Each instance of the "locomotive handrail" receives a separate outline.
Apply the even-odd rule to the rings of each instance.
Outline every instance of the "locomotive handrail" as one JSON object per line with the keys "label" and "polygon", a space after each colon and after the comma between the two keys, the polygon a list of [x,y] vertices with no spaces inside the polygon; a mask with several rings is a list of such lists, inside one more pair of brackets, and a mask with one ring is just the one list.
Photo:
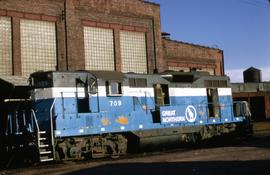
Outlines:
{"label": "locomotive handrail", "polygon": [[31,113],[32,112],[35,123],[37,130],[37,137],[38,147],[40,144],[40,135],[39,134],[40,130],[37,119],[35,113],[33,109],[31,109]]}
{"label": "locomotive handrail", "polygon": [[35,123],[37,128],[38,133],[40,130],[37,119],[35,113],[33,109],[31,109],[32,115],[33,113]]}
{"label": "locomotive handrail", "polygon": [[233,105],[235,105],[239,104],[240,106],[240,115],[243,115],[245,117],[251,117],[252,115],[247,101],[235,101],[234,100]]}
{"label": "locomotive handrail", "polygon": [[[218,118],[220,120],[226,116],[221,116],[222,109],[227,108],[235,108],[235,106],[233,105],[238,104],[239,106],[239,111],[237,116],[235,112],[235,110],[231,110],[231,119],[234,120],[234,118],[241,117],[247,117],[251,116],[250,109],[248,107],[247,102],[243,101],[239,101],[235,102],[235,100],[233,103],[229,103],[221,104],[216,105],[216,107],[219,111],[219,115],[217,117],[211,116],[209,116],[208,105],[214,105],[214,103],[210,103],[212,102],[206,104],[200,103],[194,103],[191,105],[193,105],[199,108],[199,109],[207,112],[207,120],[211,119],[212,118]],[[191,104],[184,103],[180,104],[176,104],[173,106],[186,106]],[[161,106],[170,106],[170,104],[165,104]]]}
{"label": "locomotive handrail", "polygon": [[154,97],[151,96],[150,92],[146,91],[144,92],[147,94],[148,94],[153,104],[154,103],[155,103]]}
{"label": "locomotive handrail", "polygon": [[[133,100],[136,100],[139,104],[141,108],[147,112],[147,110],[151,110],[155,108],[148,108],[148,105],[146,101],[145,100],[145,104],[141,103],[141,102],[138,97],[134,96],[133,95]],[[134,108],[135,105],[133,101],[133,108]],[[145,108],[144,109],[144,107],[145,107]],[[133,109],[133,110],[134,110],[135,109]]]}
{"label": "locomotive handrail", "polygon": [[53,158],[55,159],[55,150],[54,139],[53,124],[52,110],[55,104],[56,98],[54,98],[53,102],[50,108],[50,123],[51,137],[52,150],[53,154]]}

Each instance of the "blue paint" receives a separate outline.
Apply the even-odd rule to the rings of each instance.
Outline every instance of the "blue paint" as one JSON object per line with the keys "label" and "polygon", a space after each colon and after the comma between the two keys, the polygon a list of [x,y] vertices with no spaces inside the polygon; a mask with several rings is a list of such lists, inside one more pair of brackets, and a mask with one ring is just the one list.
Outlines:
{"label": "blue paint", "polygon": [[[155,109],[155,105],[152,98],[123,96],[119,96],[115,97],[99,97],[99,111],[96,97],[90,99],[90,113],[78,113],[77,108],[77,102],[76,98],[57,98],[53,110],[53,114],[55,122],[55,129],[62,134],[55,135],[58,137],[63,137],[96,134],[114,132],[120,132],[135,131],[143,129],[149,129],[173,127],[184,126],[204,125],[211,124],[217,124],[235,122],[240,122],[244,120],[244,117],[239,117],[238,120],[233,116],[231,96],[225,96],[219,97],[219,103],[224,106],[220,106],[220,118],[208,118],[207,97],[202,96],[192,97],[171,97],[171,101],[174,104],[161,106],[160,109],[161,123],[153,123],[153,118],[152,113]],[[48,129],[49,119],[49,110],[53,102],[53,99],[48,99],[44,100],[40,100],[36,101],[35,106],[38,119],[41,124],[42,129]],[[188,116],[190,119],[190,115],[194,115],[195,118],[193,122],[188,121]],[[188,113],[188,106],[193,106]]]}

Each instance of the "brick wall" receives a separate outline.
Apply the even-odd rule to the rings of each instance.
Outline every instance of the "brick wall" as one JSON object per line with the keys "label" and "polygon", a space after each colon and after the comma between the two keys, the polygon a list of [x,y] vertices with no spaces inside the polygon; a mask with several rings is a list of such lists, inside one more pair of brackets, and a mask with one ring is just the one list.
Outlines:
{"label": "brick wall", "polygon": [[[12,18],[13,42],[13,74],[17,75],[21,75],[20,35],[20,19],[24,18],[29,19],[37,20],[54,21],[56,25],[57,43],[57,54],[58,70],[71,70],[84,69],[84,54],[83,31],[83,26],[91,25],[95,25],[99,27],[112,28],[114,29],[116,39],[115,46],[116,68],[119,72],[121,69],[121,62],[119,42],[117,38],[119,35],[119,30],[127,30],[145,32],[147,43],[147,49],[148,69],[149,73],[152,73],[156,64],[159,66],[161,71],[164,70],[163,56],[160,26],[160,9],[158,5],[138,0],[67,0],[67,1],[61,0],[6,0],[4,1],[0,1],[0,16],[9,16]],[[64,13],[66,6],[66,14]]]}
{"label": "brick wall", "polygon": [[[253,120],[255,120],[270,119],[270,91],[265,91],[251,92],[247,92],[241,91],[243,92],[233,92],[233,97],[234,101],[246,101],[249,103],[250,107],[251,113],[253,116]],[[257,101],[255,102],[253,101],[259,98],[261,98],[262,101]],[[261,107],[259,108],[258,109],[258,104]],[[262,109],[264,108],[265,110],[263,111]],[[258,113],[260,114],[262,115],[258,115]]]}
{"label": "brick wall", "polygon": [[164,54],[164,59],[166,67],[165,69],[168,69],[168,67],[177,67],[181,68],[198,69],[213,69],[215,75],[222,75],[224,74],[223,55],[223,51],[219,49],[202,46],[193,44],[176,41],[175,41],[168,39],[162,39]]}
{"label": "brick wall", "polygon": [[[68,46],[68,58],[70,62],[76,62],[77,59],[84,60],[83,46],[82,48],[83,40],[82,30],[84,25],[89,26],[94,26],[114,29],[115,37],[115,48],[116,66],[116,70],[120,72],[121,66],[121,62],[119,38],[119,31],[123,30],[146,32],[147,45],[148,71],[151,73],[155,67],[155,60],[162,61],[162,51],[160,29],[159,6],[142,2],[143,1],[125,0],[114,0],[110,1],[106,0],[82,0],[78,1],[67,1],[67,19],[68,17],[67,24],[68,28],[67,32],[68,43],[77,43]],[[77,62],[77,65],[73,65],[69,64],[70,69],[77,69],[84,66],[84,61],[80,62]]]}
{"label": "brick wall", "polygon": [[[83,26],[93,26],[113,29],[115,38],[115,56],[116,70],[121,72],[121,62],[119,34],[120,30],[124,30],[144,32],[146,36],[147,46],[148,72],[152,73],[157,66],[160,73],[170,67],[180,67],[213,69],[216,75],[223,75],[223,54],[222,50],[185,43],[168,40],[161,38],[160,23],[160,9],[159,5],[145,2],[141,0],[59,0],[6,0],[0,2],[0,16],[8,16],[12,18],[13,58],[13,75],[21,75],[21,61],[20,38],[20,19],[27,19],[51,21],[55,22],[56,26],[57,44],[57,66],[59,70],[71,70],[84,69],[85,65],[83,31]],[[64,13],[66,6],[66,14]]]}
{"label": "brick wall", "polygon": [[[0,16],[7,16],[12,18],[12,41],[13,49],[12,47],[13,53],[13,75],[21,75],[21,56],[20,33],[20,19],[27,19],[36,20],[51,21],[55,22],[57,27],[57,34],[58,38],[62,38],[62,33],[64,33],[64,27],[63,22],[59,21],[59,17],[63,8],[63,2],[60,0],[56,0],[54,1],[50,0],[44,1],[46,0],[7,0],[3,1],[0,1]],[[61,54],[64,53],[65,48],[62,39],[58,39],[57,42],[58,51],[57,52],[58,62],[60,62],[62,57],[66,56]]]}

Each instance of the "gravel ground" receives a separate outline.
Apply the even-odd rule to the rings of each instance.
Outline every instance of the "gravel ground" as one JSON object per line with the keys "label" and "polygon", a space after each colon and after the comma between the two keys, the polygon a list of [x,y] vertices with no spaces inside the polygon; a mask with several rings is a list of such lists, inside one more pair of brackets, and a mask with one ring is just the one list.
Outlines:
{"label": "gravel ground", "polygon": [[44,165],[12,170],[6,170],[0,171],[0,175],[19,174],[33,175],[50,174],[54,175],[59,174],[69,175],[94,174],[115,174],[120,175],[124,174],[131,175],[145,175],[149,174],[158,175],[164,174],[173,175],[185,174],[184,175],[216,174],[220,175],[241,174],[249,175],[250,174],[269,174],[270,168],[270,122],[265,122],[261,123],[256,123],[254,128],[255,134],[253,138],[243,141],[233,141],[230,143],[223,143],[221,139],[212,140],[195,148],[190,148],[189,144],[182,148],[174,149],[164,152],[160,152],[160,151],[132,156],[128,156],[120,159],[91,161],[65,162],[60,164]]}

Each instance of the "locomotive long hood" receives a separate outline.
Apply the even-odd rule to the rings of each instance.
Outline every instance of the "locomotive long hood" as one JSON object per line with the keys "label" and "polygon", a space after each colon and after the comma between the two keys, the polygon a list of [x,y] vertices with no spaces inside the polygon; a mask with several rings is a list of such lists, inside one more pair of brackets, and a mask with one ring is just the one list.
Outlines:
{"label": "locomotive long hood", "polygon": [[0,76],[0,91],[1,91],[0,95],[0,99],[16,99],[21,98],[25,99],[29,97],[29,92],[30,86],[29,88],[28,78],[19,76]]}

